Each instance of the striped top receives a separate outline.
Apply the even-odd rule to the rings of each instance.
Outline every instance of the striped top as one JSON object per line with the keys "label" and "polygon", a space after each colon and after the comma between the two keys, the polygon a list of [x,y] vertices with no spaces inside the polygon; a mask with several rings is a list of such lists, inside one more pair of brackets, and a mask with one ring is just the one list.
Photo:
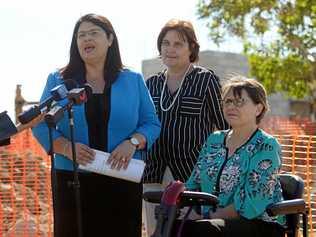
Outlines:
{"label": "striped top", "polygon": [[[189,178],[194,166],[197,161],[198,155],[207,137],[214,131],[215,127],[220,130],[229,128],[223,117],[220,101],[221,100],[219,79],[212,71],[198,66],[194,66],[193,70],[187,74],[182,85],[180,93],[171,109],[165,112],[161,110],[160,102],[160,98],[165,78],[165,72],[161,72],[149,78],[146,83],[155,105],[157,113],[162,125],[159,139],[155,142],[152,148],[147,154],[146,165],[144,176],[144,183],[161,183],[166,167],[169,167],[175,179],[184,182]],[[162,100],[163,108],[168,108],[173,101],[177,91],[172,94],[166,87]]]}

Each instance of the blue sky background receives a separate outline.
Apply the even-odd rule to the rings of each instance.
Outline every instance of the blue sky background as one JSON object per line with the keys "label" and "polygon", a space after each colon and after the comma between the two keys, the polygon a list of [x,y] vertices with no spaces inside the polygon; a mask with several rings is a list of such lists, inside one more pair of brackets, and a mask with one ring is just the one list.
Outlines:
{"label": "blue sky background", "polygon": [[196,0],[136,0],[132,1],[126,0],[88,0],[84,1],[66,0],[57,0],[51,1],[41,0],[3,0],[0,4],[0,67],[1,71],[0,102],[0,111],[7,110],[13,119],[14,113],[14,100],[16,84],[22,84],[22,93],[27,101],[37,101],[40,96],[48,74],[55,69],[63,66],[67,63],[71,38],[74,25],[79,17],[88,13],[95,13],[103,15],[109,18],[115,28],[118,38],[123,61],[125,65],[141,72],[141,60],[157,57],[156,40],[160,29],[169,19],[174,18],[189,20],[193,23],[201,46],[201,50],[217,50],[233,52],[241,52],[241,45],[231,39],[219,48],[214,45],[208,37],[208,33],[205,22],[197,19],[196,10]]}

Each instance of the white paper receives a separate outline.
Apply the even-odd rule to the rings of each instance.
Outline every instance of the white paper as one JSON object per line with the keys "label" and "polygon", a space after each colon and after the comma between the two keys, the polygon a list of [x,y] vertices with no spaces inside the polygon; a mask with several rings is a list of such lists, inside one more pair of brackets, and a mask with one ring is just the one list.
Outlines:
{"label": "white paper", "polygon": [[124,169],[122,168],[119,170],[115,169],[111,169],[110,165],[106,163],[110,155],[110,153],[103,152],[98,150],[94,150],[95,152],[95,158],[93,162],[88,164],[84,166],[83,165],[79,165],[79,169],[80,169],[97,173],[113,177],[130,181],[138,183],[140,183],[143,173],[145,166],[145,165],[144,161],[135,159],[131,159],[127,168],[128,169]]}

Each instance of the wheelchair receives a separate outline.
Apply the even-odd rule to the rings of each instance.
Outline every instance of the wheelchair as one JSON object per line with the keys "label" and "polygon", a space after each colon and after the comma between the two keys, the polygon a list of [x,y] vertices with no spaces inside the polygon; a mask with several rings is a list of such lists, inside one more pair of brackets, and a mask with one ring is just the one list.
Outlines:
{"label": "wheelchair", "polygon": [[[182,182],[178,181],[174,181],[168,185],[164,191],[146,192],[143,195],[143,199],[148,202],[161,204],[156,208],[156,216],[157,222],[155,232],[151,237],[171,237],[172,229],[175,221],[180,214],[180,210],[184,207],[203,206],[212,206],[215,210],[219,201],[216,196],[208,193],[191,191],[186,191]],[[284,231],[287,237],[298,237],[300,225],[300,216],[302,219],[303,237],[308,237],[307,222],[307,217],[308,209],[303,198],[304,190],[304,182],[300,177],[292,174],[280,174],[280,179],[284,201],[269,205],[266,210],[269,216],[286,215],[286,223]]]}

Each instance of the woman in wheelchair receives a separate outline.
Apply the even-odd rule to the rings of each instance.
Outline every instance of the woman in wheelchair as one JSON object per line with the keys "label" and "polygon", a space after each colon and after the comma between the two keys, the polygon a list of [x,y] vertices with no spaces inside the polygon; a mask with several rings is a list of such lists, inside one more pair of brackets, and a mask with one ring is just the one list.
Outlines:
{"label": "woman in wheelchair", "polygon": [[[266,207],[270,204],[282,201],[282,193],[278,175],[281,164],[281,149],[276,139],[259,128],[258,125],[268,108],[266,92],[263,86],[255,80],[238,76],[231,79],[223,88],[222,101],[224,117],[232,128],[228,130],[215,132],[209,136],[200,153],[198,162],[186,184],[187,190],[197,190],[214,194],[218,196],[219,204],[217,209],[202,207],[201,219],[187,220],[184,224],[181,236],[265,236],[283,236],[282,226],[285,222],[284,216],[270,217],[266,212]],[[180,221],[177,221],[173,231],[173,237],[178,232]]]}

